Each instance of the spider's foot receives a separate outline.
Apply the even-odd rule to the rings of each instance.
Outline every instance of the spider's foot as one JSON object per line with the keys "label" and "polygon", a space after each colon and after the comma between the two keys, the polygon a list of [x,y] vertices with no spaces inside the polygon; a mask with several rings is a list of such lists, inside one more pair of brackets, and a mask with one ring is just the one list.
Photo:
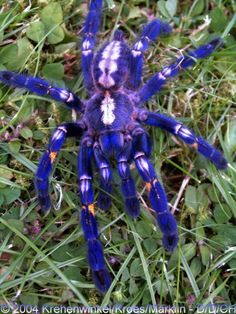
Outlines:
{"label": "spider's foot", "polygon": [[204,58],[208,56],[212,53],[214,52],[214,50],[221,46],[223,43],[221,38],[216,38],[214,39],[208,43],[199,47],[195,50],[189,53],[189,55],[195,58],[199,59]]}
{"label": "spider's foot", "polygon": [[48,180],[43,180],[42,178],[36,177],[35,182],[35,188],[37,192],[37,196],[38,202],[40,206],[41,211],[45,214],[47,214],[50,209],[51,205],[50,197],[48,193],[49,188],[48,185]]}
{"label": "spider's foot", "polygon": [[98,196],[97,203],[98,203],[98,207],[105,211],[109,209],[111,205],[111,199],[109,195],[105,193],[101,192],[100,192]]}
{"label": "spider's foot", "polygon": [[172,233],[174,234],[164,235],[162,240],[163,244],[163,245],[165,249],[166,250],[171,252],[172,251],[177,247],[178,241],[178,234],[176,233]]}
{"label": "spider's foot", "polygon": [[169,211],[167,212],[159,213],[157,217],[158,224],[163,234],[163,238],[162,240],[165,250],[169,251],[173,251],[176,247],[178,243],[178,239],[177,224],[175,219],[173,215]]}
{"label": "spider's foot", "polygon": [[49,196],[45,197],[46,196],[40,196],[39,194],[38,199],[38,200],[40,207],[40,209],[43,213],[44,214],[46,215],[50,210],[51,204],[50,198]]}
{"label": "spider's foot", "polygon": [[101,243],[97,240],[93,239],[88,241],[88,260],[93,273],[93,279],[96,286],[101,292],[103,292],[107,291],[110,285],[111,279],[110,281],[110,276],[106,269],[105,270],[105,265],[103,251]]}
{"label": "spider's foot", "polygon": [[97,288],[103,293],[105,293],[109,288],[111,283],[111,279],[109,274],[106,269],[100,269],[102,270],[94,271],[93,272],[93,280]]}
{"label": "spider's foot", "polygon": [[171,26],[169,24],[162,21],[158,19],[155,19],[153,20],[145,26],[141,35],[141,37],[142,39],[146,37],[149,40],[155,41],[157,37],[161,34],[167,34],[171,32],[172,30]]}
{"label": "spider's foot", "polygon": [[225,170],[228,166],[228,162],[222,155],[222,153],[220,158],[218,158],[217,163],[215,162],[216,167],[221,170]]}
{"label": "spider's foot", "polygon": [[[198,151],[211,161],[218,169],[223,170],[227,168],[228,164],[227,160],[225,159],[223,155],[219,150],[214,148],[212,145],[207,142],[202,138],[198,137],[198,142],[196,146],[198,149]],[[194,143],[192,146],[194,147]]]}
{"label": "spider's foot", "polygon": [[158,213],[157,217],[157,221],[160,229],[163,233],[163,234],[167,235],[171,235],[172,234],[177,233],[177,225],[176,221],[174,217],[171,213],[172,212],[167,211],[166,212],[160,213]]}
{"label": "spider's foot", "polygon": [[138,199],[135,195],[134,197],[128,198],[125,199],[125,208],[128,214],[133,218],[137,218],[139,216],[140,212],[140,204]]}
{"label": "spider's foot", "polygon": [[218,47],[223,45],[223,41],[222,38],[218,37],[209,42],[209,44],[213,46],[214,48],[218,48]]}

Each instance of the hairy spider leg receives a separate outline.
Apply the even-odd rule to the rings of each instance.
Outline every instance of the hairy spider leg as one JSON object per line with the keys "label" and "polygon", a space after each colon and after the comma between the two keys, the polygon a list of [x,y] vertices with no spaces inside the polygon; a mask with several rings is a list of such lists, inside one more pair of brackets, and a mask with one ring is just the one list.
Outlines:
{"label": "hairy spider leg", "polygon": [[125,204],[125,208],[127,212],[131,217],[136,218],[140,213],[140,206],[139,201],[137,197],[137,193],[134,181],[131,175],[130,169],[128,161],[130,159],[131,149],[131,142],[129,141],[124,144],[124,148],[121,154],[120,153],[117,159],[118,167],[118,172],[121,179],[121,188],[122,194],[124,198]]}
{"label": "hairy spider leg", "polygon": [[94,205],[94,196],[92,184],[92,167],[93,147],[88,145],[84,142],[80,149],[78,160],[79,181],[80,191],[80,196],[82,204],[81,218],[81,222],[84,234],[85,240],[87,241],[88,251],[88,261],[91,268],[92,269],[93,279],[96,286],[101,292],[106,292],[110,285],[110,276],[106,269],[102,245],[98,239],[98,233],[97,224],[95,216]]}
{"label": "hairy spider leg", "polygon": [[141,89],[139,93],[140,101],[143,102],[149,100],[152,96],[160,91],[163,87],[167,79],[176,76],[183,69],[185,69],[195,64],[197,59],[201,59],[206,57],[210,55],[215,49],[221,45],[222,41],[219,37],[206,44],[201,46],[195,50],[190,52],[186,55],[183,56],[178,59],[172,64],[163,68],[162,70],[150,78],[147,82]]}
{"label": "hairy spider leg", "polygon": [[100,171],[100,186],[101,190],[99,191],[98,200],[97,198],[98,206],[98,207],[102,209],[102,210],[106,210],[110,207],[111,203],[112,183],[112,173],[111,169],[110,164],[106,158],[105,157],[98,143],[95,143],[94,148],[94,156],[96,163],[96,164]]}
{"label": "hairy spider leg", "polygon": [[148,49],[150,41],[155,41],[159,35],[171,32],[171,28],[169,24],[162,21],[157,18],[146,25],[145,26],[137,42],[133,46],[130,55],[130,74],[128,82],[130,88],[136,90],[140,85],[142,76],[143,60],[143,53]]}
{"label": "hairy spider leg", "polygon": [[94,89],[94,82],[92,74],[93,51],[95,43],[95,37],[97,32],[98,32],[100,24],[100,17],[102,9],[102,0],[92,0],[90,5],[89,10],[84,26],[82,44],[82,69],[84,77],[84,84],[90,95]]}
{"label": "hairy spider leg", "polygon": [[52,169],[52,166],[55,161],[59,151],[61,148],[64,142],[67,137],[80,137],[84,131],[79,123],[64,123],[56,128],[56,129],[51,137],[48,147],[47,151],[43,155],[40,161],[36,175],[35,180],[35,186],[37,193],[39,203],[42,211],[46,213],[50,208],[51,205],[49,193],[49,182],[48,178]]}
{"label": "hairy spider leg", "polygon": [[194,134],[192,130],[191,130],[181,123],[170,117],[166,116],[162,114],[149,112],[148,111],[144,111],[139,114],[140,121],[148,125],[155,126],[167,131],[172,134],[180,138],[189,145],[194,148],[206,158],[210,160],[217,168],[222,170],[227,168],[228,162],[224,157],[221,152],[208,143],[205,139]]}
{"label": "hairy spider leg", "polygon": [[5,70],[0,72],[0,81],[9,86],[20,88],[24,88],[31,92],[35,93],[41,96],[48,96],[57,101],[64,103],[68,107],[77,111],[83,111],[83,103],[75,94],[70,91],[63,88],[58,87],[50,85],[48,82],[40,78],[30,76],[21,74]]}
{"label": "hairy spider leg", "polygon": [[142,178],[146,183],[146,187],[149,193],[149,198],[157,220],[159,227],[163,234],[162,240],[164,248],[168,251],[173,251],[178,243],[178,236],[177,225],[176,221],[174,217],[169,210],[168,206],[167,199],[165,192],[162,186],[159,182],[156,176],[155,171],[153,166],[147,157],[145,151],[145,147],[148,140],[144,138],[148,135],[144,134],[139,134],[133,138],[134,156],[135,163],[138,170]]}

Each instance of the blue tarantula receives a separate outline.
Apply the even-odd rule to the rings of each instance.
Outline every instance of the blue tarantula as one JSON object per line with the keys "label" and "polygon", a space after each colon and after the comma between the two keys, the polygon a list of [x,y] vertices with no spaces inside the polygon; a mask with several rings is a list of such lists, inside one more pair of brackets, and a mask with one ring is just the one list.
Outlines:
{"label": "blue tarantula", "polygon": [[104,292],[110,287],[110,277],[105,265],[102,246],[98,238],[99,234],[95,216],[94,195],[92,183],[93,175],[92,164],[94,160],[100,172],[100,190],[97,202],[99,207],[104,210],[108,209],[111,204],[112,183],[111,158],[116,161],[121,182],[121,189],[127,213],[132,217],[137,217],[141,211],[134,181],[130,172],[130,163],[134,161],[139,172],[146,185],[151,205],[155,214],[159,227],[163,234],[163,245],[166,250],[170,251],[174,250],[178,242],[177,224],[168,207],[166,194],[155,173],[153,165],[149,160],[151,152],[150,138],[142,125],[149,125],[158,127],[178,137],[195,149],[208,159],[219,169],[226,169],[227,161],[220,152],[181,123],[163,114],[150,112],[144,107],[144,103],[163,88],[168,78],[174,77],[182,70],[194,65],[196,60],[209,56],[221,43],[221,39],[217,38],[180,58],[154,75],[141,87],[141,82],[144,53],[150,44],[161,34],[171,32],[171,27],[157,18],[145,26],[137,42],[130,49],[125,41],[123,33],[119,30],[115,32],[112,40],[104,44],[100,50],[94,54],[95,37],[99,27],[99,22],[102,9],[102,0],[92,0],[84,26],[82,45],[82,71],[84,75],[84,84],[90,98],[85,101],[81,100],[71,91],[54,86],[41,79],[7,71],[0,71],[0,80],[7,85],[24,88],[40,95],[47,95],[82,114],[82,118],[78,122],[64,123],[56,128],[50,140],[48,148],[42,157],[36,174],[35,185],[41,209],[46,213],[50,208],[49,185],[49,176],[58,153],[67,137],[75,137],[81,139],[80,149],[78,159],[79,189],[82,206],[81,215],[81,222],[88,248],[88,261],[92,270],[93,277],[95,284],[100,291]]}

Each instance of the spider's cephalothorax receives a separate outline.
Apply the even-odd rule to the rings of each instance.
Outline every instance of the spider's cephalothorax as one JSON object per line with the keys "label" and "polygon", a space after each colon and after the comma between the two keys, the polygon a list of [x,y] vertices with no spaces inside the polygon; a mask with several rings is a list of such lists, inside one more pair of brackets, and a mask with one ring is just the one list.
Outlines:
{"label": "spider's cephalothorax", "polygon": [[120,88],[124,84],[127,79],[129,70],[129,50],[127,46],[121,39],[119,41],[115,36],[114,40],[106,44],[97,54],[94,60],[94,63],[92,67],[92,70],[95,83],[98,88],[103,91],[110,90],[116,90]]}
{"label": "spider's cephalothorax", "polygon": [[132,178],[129,165],[133,160],[139,172],[146,185],[150,202],[163,235],[163,244],[166,250],[173,251],[177,245],[178,239],[177,225],[175,219],[169,210],[165,192],[157,177],[153,166],[149,159],[151,148],[149,137],[143,126],[150,125],[158,127],[180,138],[207,158],[219,169],[227,168],[227,162],[221,153],[202,138],[196,135],[184,125],[174,119],[163,114],[150,112],[144,107],[144,103],[160,91],[168,79],[178,74],[181,69],[185,69],[195,64],[196,60],[209,56],[222,42],[218,38],[181,57],[155,74],[140,88],[143,62],[143,54],[148,47],[150,42],[154,41],[160,34],[170,32],[171,28],[168,24],[156,19],[145,26],[137,42],[130,49],[126,43],[122,31],[116,30],[112,41],[108,42],[94,55],[95,36],[98,30],[102,4],[102,0],[92,0],[84,27],[84,36],[82,42],[82,69],[84,76],[84,83],[89,95],[88,101],[82,101],[72,92],[52,85],[41,79],[23,75],[8,71],[0,71],[0,80],[8,85],[25,88],[40,95],[47,95],[82,114],[81,120],[71,123],[65,123],[57,127],[52,136],[47,150],[42,157],[36,175],[35,184],[41,209],[45,212],[50,209],[49,184],[48,179],[54,162],[62,145],[67,137],[72,137],[82,138],[78,158],[79,188],[82,206],[81,213],[81,221],[84,233],[88,246],[88,260],[93,274],[94,282],[100,291],[106,291],[110,285],[110,277],[106,269],[95,216],[94,196],[92,184],[93,176],[92,162],[94,160],[100,173],[100,188],[98,199],[98,207],[104,210],[110,207],[112,188],[112,173],[110,163],[110,158],[115,159],[121,181],[121,189],[127,213],[136,218],[140,211],[135,184]]}

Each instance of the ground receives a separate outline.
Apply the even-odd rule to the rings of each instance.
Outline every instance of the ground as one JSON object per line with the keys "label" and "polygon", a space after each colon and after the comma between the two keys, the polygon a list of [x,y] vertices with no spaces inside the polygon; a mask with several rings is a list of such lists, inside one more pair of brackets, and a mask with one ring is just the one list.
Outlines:
{"label": "ground", "polygon": [[[235,96],[236,16],[236,5],[233,1],[179,1],[175,0],[114,2],[105,0],[99,43],[110,36],[118,25],[124,30],[128,41],[132,43],[146,21],[154,17],[162,18],[173,25],[173,34],[160,38],[145,55],[144,81],[154,73],[191,47],[196,47],[218,36],[222,36],[225,44],[210,57],[199,62],[196,66],[170,81],[160,94],[147,104],[148,108],[174,116],[221,149],[231,164],[227,171],[221,172],[177,139],[158,129],[149,129],[153,144],[152,160],[166,190],[170,206],[178,221],[180,240],[178,249],[172,254],[166,253],[161,245],[161,235],[151,214],[145,188],[134,168],[133,175],[137,184],[142,205],[141,217],[133,222],[124,212],[118,177],[114,171],[114,191],[112,208],[105,213],[97,208],[97,216],[108,265],[113,280],[110,290],[103,296],[95,290],[87,265],[85,244],[78,219],[80,203],[77,193],[76,159],[79,143],[70,139],[63,149],[57,162],[51,183],[51,191],[54,208],[47,217],[40,215],[33,185],[33,180],[39,159],[46,146],[52,131],[56,125],[75,118],[69,110],[51,100],[1,85],[0,96],[0,206],[0,303],[15,302],[19,304],[84,305],[101,305],[122,304],[126,306],[156,304],[194,306],[198,304],[223,303],[235,303],[236,235],[235,221],[236,213],[236,172],[234,166],[236,142]],[[69,87],[82,98],[86,96],[82,83],[79,44],[82,27],[88,4],[81,1],[53,1],[34,1],[6,2],[2,7],[0,18],[0,69],[23,71],[40,76],[56,84]],[[99,190],[99,184],[95,180],[95,187]]]}

